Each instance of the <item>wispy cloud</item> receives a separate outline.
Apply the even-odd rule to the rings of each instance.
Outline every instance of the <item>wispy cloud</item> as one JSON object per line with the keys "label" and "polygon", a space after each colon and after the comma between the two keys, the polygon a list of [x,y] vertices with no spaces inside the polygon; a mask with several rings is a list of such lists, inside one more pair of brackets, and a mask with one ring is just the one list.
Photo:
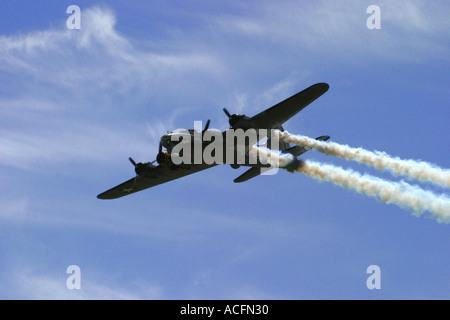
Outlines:
{"label": "wispy cloud", "polygon": [[[9,79],[10,87],[0,89],[0,109],[2,128],[0,155],[3,164],[30,168],[34,160],[51,161],[61,156],[64,161],[73,158],[91,160],[112,152],[101,141],[117,141],[117,147],[125,146],[127,141],[133,140],[138,149],[142,149],[146,137],[138,132],[150,135],[154,145],[166,126],[175,126],[174,116],[180,115],[185,107],[173,92],[189,96],[196,81],[213,94],[218,91],[213,86],[235,80],[236,72],[245,65],[247,75],[245,79],[238,80],[233,92],[221,95],[228,108],[236,112],[249,112],[297,91],[297,85],[308,73],[308,65],[299,65],[297,72],[292,70],[273,83],[263,84],[267,91],[263,94],[240,89],[239,82],[264,75],[279,64],[274,59],[291,61],[295,57],[316,54],[347,59],[369,55],[390,59],[406,61],[417,60],[425,48],[434,52],[437,57],[444,59],[448,48],[438,30],[450,30],[441,2],[434,2],[431,8],[420,3],[403,1],[381,3],[383,24],[377,35],[366,28],[365,21],[367,17],[365,4],[356,1],[336,2],[323,1],[314,6],[287,1],[276,4],[265,2],[251,10],[233,16],[216,14],[202,19],[208,27],[188,34],[174,34],[158,47],[154,44],[137,43],[118,32],[116,28],[116,15],[106,7],[95,7],[82,10],[83,27],[79,30],[68,30],[62,20],[60,27],[18,35],[0,36],[0,78]],[[129,109],[130,119],[137,118],[149,101],[153,102],[152,111],[155,117],[130,130],[129,126],[112,127],[110,120]],[[212,34],[227,39],[231,35],[243,43],[238,50],[225,42],[208,42]],[[281,44],[286,54],[254,52],[261,45],[268,48]],[[267,66],[267,70],[256,69],[250,61],[258,61]],[[167,115],[165,108],[171,101],[177,103]],[[163,91],[168,99],[161,104],[157,98]],[[206,84],[209,79],[220,79],[214,84]],[[155,118],[171,118],[168,123]],[[220,125],[227,125],[223,118]]]}
{"label": "wispy cloud", "polygon": [[[73,124],[62,121],[50,129],[45,128],[37,129],[32,132],[13,132],[5,130],[0,130],[0,154],[3,164],[23,169],[36,170],[41,170],[49,165],[57,165],[89,161],[99,161],[103,162],[122,154],[123,150],[139,156],[148,156],[148,152],[144,155],[143,150],[156,150],[158,145],[144,140],[144,128],[130,128],[125,135],[121,130],[115,131],[107,128],[93,127],[90,123],[85,124],[79,123]],[[135,141],[131,147],[130,141]],[[141,139],[135,139],[138,135]]]}
{"label": "wispy cloud", "polygon": [[407,62],[418,62],[425,52],[434,51],[443,60],[448,58],[444,55],[448,50],[448,46],[443,35],[448,37],[449,21],[446,16],[446,2],[437,0],[430,5],[416,1],[400,1],[377,1],[376,3],[381,9],[381,16],[382,26],[380,30],[374,31],[367,30],[366,21],[369,16],[366,12],[367,7],[373,3],[369,1],[316,1],[313,5],[307,2],[301,3],[297,1],[285,1],[281,3],[265,2],[242,15],[223,15],[212,22],[225,33],[248,39],[253,42],[260,41],[289,48],[298,55],[307,55],[314,54],[331,59],[359,59],[363,59],[369,56],[386,61]]}
{"label": "wispy cloud", "polygon": [[9,293],[3,296],[13,296],[17,299],[34,300],[116,300],[163,299],[163,294],[162,290],[159,286],[139,284],[126,287],[122,285],[118,285],[109,279],[105,279],[100,276],[95,278],[83,269],[81,269],[81,275],[80,280],[81,288],[72,290],[67,288],[66,281],[70,274],[65,274],[63,269],[59,274],[44,274],[38,273],[30,268],[22,266],[20,269],[16,270],[14,276],[9,281],[8,287]]}
{"label": "wispy cloud", "polygon": [[[10,88],[1,90],[0,109],[2,127],[0,142],[0,157],[3,164],[28,169],[43,163],[54,164],[71,161],[108,159],[133,141],[128,150],[143,157],[142,150],[155,150],[158,140],[153,131],[158,121],[150,118],[143,122],[114,126],[110,124],[124,108],[130,109],[130,118],[135,118],[138,112],[142,112],[144,103],[148,103],[150,97],[170,87],[174,78],[204,74],[213,75],[221,70],[220,62],[205,52],[160,52],[135,47],[129,40],[116,31],[116,15],[107,8],[94,7],[82,11],[83,27],[79,30],[69,30],[64,27],[34,32],[23,35],[0,36],[0,77],[9,78]],[[151,107],[154,114],[171,118],[178,113],[176,106],[168,113],[157,103]]]}
{"label": "wispy cloud", "polygon": [[220,63],[205,52],[166,52],[138,49],[125,37],[115,29],[116,17],[114,13],[106,8],[93,7],[82,11],[83,27],[79,30],[68,30],[62,24],[60,28],[34,32],[24,35],[0,36],[1,68],[7,71],[18,71],[22,68],[41,80],[64,86],[72,86],[83,85],[87,82],[94,83],[101,89],[113,85],[122,84],[114,89],[120,89],[124,86],[128,88],[143,81],[152,81],[163,78],[170,70],[170,74],[191,71],[212,73],[220,69]]}

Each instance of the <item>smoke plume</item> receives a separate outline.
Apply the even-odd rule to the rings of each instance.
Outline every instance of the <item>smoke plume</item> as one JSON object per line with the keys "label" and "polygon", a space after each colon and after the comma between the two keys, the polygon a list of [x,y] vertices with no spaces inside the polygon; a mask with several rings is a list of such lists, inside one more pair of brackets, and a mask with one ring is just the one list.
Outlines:
{"label": "smoke plume", "polygon": [[403,175],[421,181],[428,181],[446,187],[450,187],[450,170],[443,169],[423,161],[405,160],[391,156],[382,152],[373,152],[360,148],[353,148],[346,145],[342,145],[334,142],[328,142],[320,141],[303,136],[292,135],[286,131],[282,132],[276,130],[274,134],[279,140],[291,143],[310,149],[314,149],[322,153],[339,157],[348,160],[354,160],[374,167],[379,170],[389,170],[394,176]]}
{"label": "smoke plume", "polygon": [[[328,181],[340,186],[368,196],[377,198],[384,203],[395,204],[402,208],[412,210],[415,215],[419,216],[426,211],[431,212],[434,217],[440,222],[450,223],[450,198],[444,195],[437,195],[431,192],[409,184],[405,182],[397,182],[387,181],[379,178],[345,169],[328,164],[323,164],[310,161],[305,161],[295,170],[321,181]],[[254,147],[249,151],[268,161],[275,167],[286,167],[295,159],[291,154],[281,154],[265,149]]]}

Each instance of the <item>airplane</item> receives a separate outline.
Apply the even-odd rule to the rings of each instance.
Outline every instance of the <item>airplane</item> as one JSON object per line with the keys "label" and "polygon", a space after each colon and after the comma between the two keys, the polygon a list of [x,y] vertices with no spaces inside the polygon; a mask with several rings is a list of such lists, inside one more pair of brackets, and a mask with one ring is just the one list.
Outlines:
{"label": "airplane", "polygon": [[[157,157],[153,162],[136,163],[130,156],[129,160],[135,168],[136,176],[98,195],[97,199],[113,199],[121,197],[183,177],[215,166],[219,163],[208,164],[203,161],[198,164],[175,164],[171,158],[172,152],[184,135],[202,137],[209,129],[210,121],[209,119],[201,132],[191,129],[180,132],[169,132],[161,137]],[[276,129],[283,131],[283,124],[323,94],[329,89],[329,85],[325,83],[317,83],[273,106],[251,117],[241,114],[231,114],[226,108],[222,109],[228,118],[231,129]],[[264,136],[259,136],[254,139],[245,140],[245,161],[241,163],[222,163],[227,164],[236,169],[242,166],[247,166],[251,168],[233,180],[236,183],[244,182],[261,174],[262,170],[271,166],[260,161],[251,161],[247,150]],[[279,150],[284,153],[291,153],[295,160],[286,167],[287,171],[293,172],[293,165],[301,163],[302,160],[296,158],[308,150],[300,146],[291,146],[287,143],[279,141]],[[329,136],[319,136],[316,140],[327,141]],[[211,142],[202,140],[202,150]],[[231,152],[237,152],[237,146],[233,144]],[[226,130],[221,134],[225,136]],[[156,160],[158,165],[153,164]]]}

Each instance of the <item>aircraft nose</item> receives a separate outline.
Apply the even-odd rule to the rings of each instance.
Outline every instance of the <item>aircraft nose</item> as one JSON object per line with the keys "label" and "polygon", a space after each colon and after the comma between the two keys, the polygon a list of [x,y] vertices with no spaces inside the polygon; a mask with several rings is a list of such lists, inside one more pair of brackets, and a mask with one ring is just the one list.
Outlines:
{"label": "aircraft nose", "polygon": [[164,135],[163,137],[162,135],[160,142],[161,140],[161,144],[165,147],[167,147],[168,146],[170,141],[170,137],[168,135]]}

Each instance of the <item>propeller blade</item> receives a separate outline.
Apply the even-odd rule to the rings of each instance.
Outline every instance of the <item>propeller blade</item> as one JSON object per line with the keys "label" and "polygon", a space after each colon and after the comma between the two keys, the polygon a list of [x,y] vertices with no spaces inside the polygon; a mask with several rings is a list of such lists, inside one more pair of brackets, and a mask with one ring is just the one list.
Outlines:
{"label": "propeller blade", "polygon": [[223,110],[228,117],[229,119],[231,116],[231,115],[226,108],[223,108]]}
{"label": "propeller blade", "polygon": [[159,153],[163,152],[162,151],[162,144],[160,141],[159,146]]}
{"label": "propeller blade", "polygon": [[129,160],[136,168],[136,162],[130,157],[129,156]]}
{"label": "propeller blade", "polygon": [[206,132],[209,127],[210,123],[210,119],[209,118],[205,126],[205,127],[202,132],[202,133]]}

